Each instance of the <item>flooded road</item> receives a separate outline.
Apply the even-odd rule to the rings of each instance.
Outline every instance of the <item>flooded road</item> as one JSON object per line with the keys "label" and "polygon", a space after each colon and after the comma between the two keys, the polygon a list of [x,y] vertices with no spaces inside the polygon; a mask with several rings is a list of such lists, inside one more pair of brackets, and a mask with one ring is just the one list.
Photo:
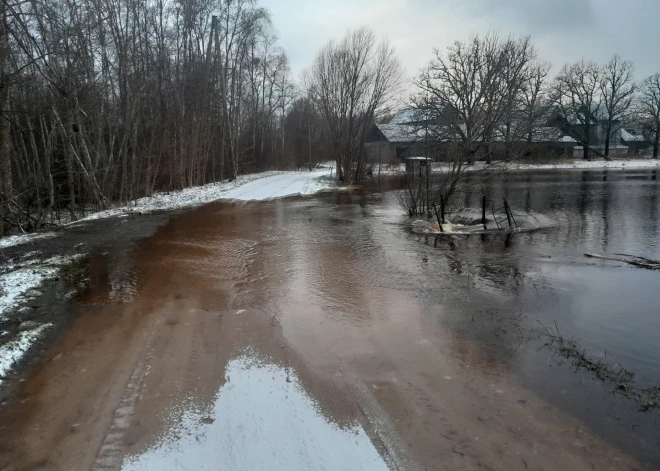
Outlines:
{"label": "flooded road", "polygon": [[527,334],[534,325],[553,325],[591,351],[636,372],[636,380],[645,385],[660,384],[659,319],[655,307],[660,273],[583,258],[583,253],[626,253],[660,259],[658,244],[660,186],[652,173],[565,172],[510,176],[505,186],[500,178],[486,183],[483,190],[494,200],[506,195],[516,211],[533,211],[557,223],[555,228],[508,238],[476,235],[438,238],[413,234],[387,183],[360,191],[248,204],[214,203],[176,217],[133,250],[92,254],[89,261],[90,289],[77,300],[84,312],[46,353],[51,359],[26,377],[18,403],[1,411],[0,464],[8,469],[617,469],[658,468],[658,411],[638,412],[639,404],[613,392],[611,386],[561,360],[542,340]]}

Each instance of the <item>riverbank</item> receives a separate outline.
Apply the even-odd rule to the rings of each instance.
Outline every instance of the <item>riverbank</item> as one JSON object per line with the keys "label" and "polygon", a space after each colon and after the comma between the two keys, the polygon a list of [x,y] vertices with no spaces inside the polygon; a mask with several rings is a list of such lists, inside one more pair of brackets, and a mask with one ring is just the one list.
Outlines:
{"label": "riverbank", "polygon": [[[614,159],[610,161],[600,160],[587,160],[579,159],[563,160],[552,163],[533,163],[514,161],[505,163],[496,161],[490,164],[483,162],[477,162],[464,168],[464,172],[483,172],[487,171],[500,172],[518,172],[544,170],[646,170],[660,169],[660,159],[644,158],[638,159]],[[383,175],[393,175],[405,173],[405,164],[395,165],[396,166],[385,165],[381,166],[375,165],[372,170],[374,176]],[[435,172],[446,172],[451,169],[447,164],[440,162],[434,162],[431,169]]]}

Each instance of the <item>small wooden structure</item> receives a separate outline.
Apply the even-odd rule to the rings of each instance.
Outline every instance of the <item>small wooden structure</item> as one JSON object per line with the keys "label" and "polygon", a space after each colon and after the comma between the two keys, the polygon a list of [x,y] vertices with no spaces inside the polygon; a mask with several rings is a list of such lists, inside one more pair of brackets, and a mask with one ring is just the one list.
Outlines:
{"label": "small wooden structure", "polygon": [[421,175],[423,171],[426,174],[430,173],[430,168],[432,159],[427,157],[421,157],[406,157],[401,160],[405,161],[406,174],[410,175],[417,174]]}

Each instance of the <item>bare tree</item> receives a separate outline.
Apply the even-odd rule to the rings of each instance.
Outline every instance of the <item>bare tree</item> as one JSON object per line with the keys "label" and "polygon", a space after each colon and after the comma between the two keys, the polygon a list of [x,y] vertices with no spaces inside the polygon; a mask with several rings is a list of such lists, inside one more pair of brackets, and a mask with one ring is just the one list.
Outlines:
{"label": "bare tree", "polygon": [[529,88],[529,83],[534,77],[535,69],[536,51],[528,36],[520,39],[509,38],[502,47],[502,72],[505,102],[505,106],[502,124],[498,130],[503,137],[505,145],[505,160],[509,160],[512,156],[514,151],[513,147],[523,141],[527,125],[523,105],[525,98],[524,92]]}
{"label": "bare tree", "polygon": [[521,95],[522,99],[521,106],[523,116],[525,140],[530,148],[534,139],[534,134],[536,129],[544,127],[549,119],[550,102],[551,102],[547,88],[547,78],[552,65],[548,62],[536,62],[530,68],[527,78],[523,86]]}
{"label": "bare tree", "polygon": [[610,146],[611,140],[613,135],[620,130],[624,122],[628,117],[636,90],[636,86],[634,82],[634,67],[632,63],[628,61],[623,61],[618,55],[614,55],[610,62],[603,67],[601,72],[600,91],[602,98],[603,112],[605,119],[605,146],[604,155],[609,157]]}
{"label": "bare tree", "polygon": [[657,73],[644,80],[640,88],[640,92],[637,105],[639,117],[646,135],[653,144],[653,158],[658,158],[660,149],[660,73]]}
{"label": "bare tree", "polygon": [[307,72],[308,93],[326,122],[336,157],[337,178],[347,184],[358,182],[366,172],[364,144],[368,130],[379,117],[388,112],[395,103],[403,75],[402,69],[392,47],[384,40],[378,45],[374,34],[365,27],[348,33],[344,39],[338,43],[331,41],[318,54],[312,67]]}
{"label": "bare tree", "polygon": [[125,203],[155,191],[172,190],[238,176],[240,172],[260,170],[283,164],[282,117],[288,110],[292,85],[286,57],[269,32],[269,14],[254,0],[121,0],[19,0],[2,2],[0,29],[0,194],[0,234],[20,228],[30,230],[62,218],[74,219],[91,209],[99,209],[113,202]]}
{"label": "bare tree", "polygon": [[600,113],[602,104],[601,95],[601,82],[602,76],[600,68],[593,62],[583,60],[571,65],[565,65],[556,78],[553,93],[560,111],[564,131],[569,133],[583,145],[583,159],[590,159],[592,152],[591,146],[594,141],[595,124]]}
{"label": "bare tree", "polygon": [[501,122],[507,106],[509,97],[505,93],[505,81],[502,73],[505,61],[502,41],[495,35],[491,34],[483,38],[475,36],[466,43],[457,42],[447,48],[446,54],[436,48],[434,58],[415,81],[419,91],[414,98],[414,105],[425,114],[427,121],[435,124],[429,127],[429,139],[434,142],[458,140],[457,166],[473,162],[479,149],[484,149],[486,159],[491,159],[490,148],[484,148],[484,143],[489,142],[493,132]]}
{"label": "bare tree", "polygon": [[[501,40],[495,33],[483,37],[475,36],[465,43],[457,42],[447,48],[446,53],[435,49],[434,58],[415,81],[418,91],[413,100],[424,125],[417,130],[417,134],[422,136],[429,156],[445,163],[435,191],[433,201],[442,196],[447,203],[461,187],[466,168],[480,158],[490,164],[487,169],[519,157],[523,149],[519,146],[515,148],[512,144],[523,139],[525,134],[524,92],[532,76],[534,60],[536,53],[528,38]],[[504,148],[503,161],[495,163],[493,158],[497,151]],[[538,101],[537,91],[533,101]]]}

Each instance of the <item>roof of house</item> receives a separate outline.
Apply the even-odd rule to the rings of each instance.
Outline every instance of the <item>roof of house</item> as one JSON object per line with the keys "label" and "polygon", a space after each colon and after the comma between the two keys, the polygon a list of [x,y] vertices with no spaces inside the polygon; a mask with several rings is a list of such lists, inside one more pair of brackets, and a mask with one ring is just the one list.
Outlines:
{"label": "roof of house", "polygon": [[404,124],[418,123],[426,121],[431,121],[433,118],[430,111],[426,111],[419,109],[414,108],[410,108],[398,112],[390,121],[389,124],[406,125]]}
{"label": "roof of house", "polygon": [[414,121],[416,110],[412,109],[407,109],[399,112],[390,120],[389,125],[398,125],[407,124]]}
{"label": "roof of house", "polygon": [[644,136],[640,134],[635,130],[631,128],[622,128],[620,132],[621,132],[621,139],[628,142],[632,142],[634,141],[638,142],[642,142],[646,140]]}
{"label": "roof of house", "polygon": [[423,132],[416,126],[410,125],[388,124],[380,124],[376,126],[378,129],[389,142],[415,142],[423,139],[423,136],[419,133]]}

